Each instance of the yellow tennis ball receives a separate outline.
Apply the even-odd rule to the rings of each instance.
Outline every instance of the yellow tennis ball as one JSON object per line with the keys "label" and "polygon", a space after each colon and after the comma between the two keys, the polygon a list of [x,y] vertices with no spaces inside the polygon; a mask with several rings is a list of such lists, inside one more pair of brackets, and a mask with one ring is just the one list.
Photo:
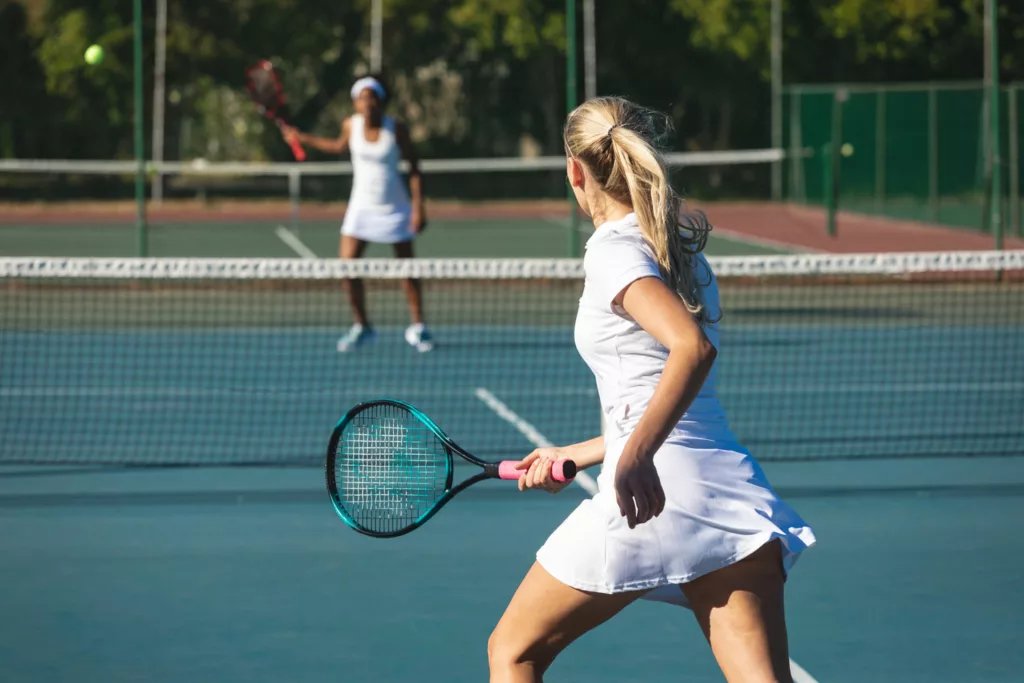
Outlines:
{"label": "yellow tennis ball", "polygon": [[852,156],[854,152],[854,148],[852,144],[848,143],[844,143],[841,147],[841,153],[843,157],[848,157]]}
{"label": "yellow tennis ball", "polygon": [[86,62],[91,65],[99,64],[103,60],[104,54],[103,48],[99,45],[93,44],[86,49],[84,56]]}

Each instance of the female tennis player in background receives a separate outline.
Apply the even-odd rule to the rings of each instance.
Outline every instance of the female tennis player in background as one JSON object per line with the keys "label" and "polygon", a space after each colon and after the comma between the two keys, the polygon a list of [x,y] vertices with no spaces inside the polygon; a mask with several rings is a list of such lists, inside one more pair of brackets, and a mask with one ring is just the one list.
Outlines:
{"label": "female tennis player in background", "polygon": [[[286,139],[297,139],[300,143],[330,154],[340,154],[350,150],[354,174],[352,192],[341,229],[340,256],[343,260],[361,257],[368,242],[392,244],[396,258],[412,258],[414,254],[412,240],[426,227],[422,183],[417,156],[406,125],[383,113],[388,94],[378,77],[365,77],[356,81],[350,92],[356,113],[343,122],[339,137],[334,139],[317,137],[289,127],[283,129]],[[376,334],[369,322],[365,307],[365,292],[362,279],[347,280],[347,287],[355,325],[338,341],[337,348],[341,353],[375,340]],[[405,334],[406,341],[421,353],[432,350],[433,342],[423,320],[421,287],[418,280],[408,279],[403,281],[412,321]],[[404,157],[409,163],[409,193],[401,177],[399,161]]]}
{"label": "female tennis player in background", "polygon": [[783,598],[784,581],[798,554],[816,542],[811,528],[773,492],[760,466],[732,435],[715,391],[720,303],[715,277],[701,252],[710,228],[702,214],[689,215],[680,226],[680,203],[668,183],[665,165],[657,149],[662,117],[620,98],[599,98],[583,104],[568,117],[565,129],[568,179],[581,207],[597,227],[585,250],[585,283],[575,328],[576,347],[594,373],[607,427],[603,436],[567,447],[538,449],[524,460],[520,487],[558,491],[563,485],[549,479],[552,461],[567,456],[584,468],[603,463],[597,495],[581,504],[547,540],[491,636],[488,651],[492,681],[539,681],[560,650],[640,597],[691,608],[729,682],[791,681]]}

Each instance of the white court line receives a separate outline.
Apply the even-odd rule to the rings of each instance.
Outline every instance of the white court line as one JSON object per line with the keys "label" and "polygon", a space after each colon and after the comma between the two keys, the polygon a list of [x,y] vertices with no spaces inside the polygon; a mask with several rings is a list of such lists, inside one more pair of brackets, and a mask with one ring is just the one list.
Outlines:
{"label": "white court line", "polygon": [[712,236],[720,236],[730,241],[746,243],[751,245],[769,248],[775,250],[790,253],[829,253],[822,250],[809,247],[805,245],[767,238],[751,236],[745,233],[714,225],[711,232]]}
{"label": "white court line", "polygon": [[790,664],[791,672],[794,683],[818,683],[816,679],[796,662],[792,659],[790,659]]}
{"label": "white court line", "polygon": [[291,231],[283,225],[279,225],[275,230],[275,234],[288,246],[300,256],[304,259],[317,259],[318,255],[314,252]]}
{"label": "white court line", "polygon": [[[513,426],[529,441],[538,448],[547,448],[555,446],[532,425],[513,411],[485,388],[476,388],[475,395],[501,418]],[[597,483],[591,476],[582,471],[577,473],[574,481],[591,495],[595,495],[598,491]]]}
{"label": "white court line", "polygon": [[538,218],[543,222],[544,222],[563,228],[569,227],[569,220],[561,217],[557,217],[554,215],[543,215]]}
{"label": "white court line", "polygon": [[[500,417],[512,425],[536,447],[553,447],[552,443],[531,424],[517,414],[485,388],[476,388],[475,395]],[[819,683],[809,673],[793,660],[790,658],[791,672],[795,683]],[[578,472],[575,481],[591,495],[596,495],[598,488],[595,480],[584,472]]]}

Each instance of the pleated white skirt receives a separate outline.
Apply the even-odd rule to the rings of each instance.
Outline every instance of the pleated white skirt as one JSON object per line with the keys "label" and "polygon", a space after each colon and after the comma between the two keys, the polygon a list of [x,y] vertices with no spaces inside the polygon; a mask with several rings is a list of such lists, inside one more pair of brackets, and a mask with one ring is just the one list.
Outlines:
{"label": "pleated white skirt", "polygon": [[350,203],[346,211],[341,228],[342,235],[351,236],[367,242],[390,244],[409,241],[415,237],[410,225],[411,207],[409,203],[382,206],[369,206]]}
{"label": "pleated white skirt", "polygon": [[556,579],[577,589],[601,593],[647,590],[646,599],[688,606],[679,585],[741,560],[775,538],[781,540],[784,568],[787,574],[802,551],[816,543],[812,529],[774,493],[757,461],[738,444],[724,444],[708,439],[670,437],[654,459],[666,496],[665,510],[656,518],[631,530],[618,510],[613,487],[614,469],[626,441],[625,436],[608,444],[602,472],[598,478],[599,493],[582,503],[553,533],[537,553],[537,561]]}

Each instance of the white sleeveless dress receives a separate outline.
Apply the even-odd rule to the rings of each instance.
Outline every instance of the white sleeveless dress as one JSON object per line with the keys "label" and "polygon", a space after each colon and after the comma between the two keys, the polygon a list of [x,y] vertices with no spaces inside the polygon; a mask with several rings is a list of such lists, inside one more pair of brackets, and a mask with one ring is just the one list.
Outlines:
{"label": "white sleeveless dress", "polygon": [[[560,582],[579,589],[601,593],[648,590],[645,599],[688,605],[679,585],[745,558],[772,539],[781,539],[786,574],[802,551],[816,543],[812,529],[774,493],[758,463],[733,435],[715,391],[717,371],[713,367],[699,394],[653,459],[668,501],[660,516],[631,530],[617,508],[613,483],[618,458],[653,394],[669,352],[612,301],[630,282],[647,277],[661,278],[652,249],[641,232],[634,213],[622,220],[603,224],[587,242],[584,261],[585,283],[575,328],[576,348],[594,373],[605,421],[605,459],[598,479],[599,493],[582,504],[558,527],[536,554],[538,562]],[[707,261],[701,255],[697,275],[705,285],[701,298],[714,319],[720,315],[719,291]],[[718,349],[718,323],[706,323],[705,334]]]}
{"label": "white sleeveless dress", "polygon": [[365,121],[359,114],[351,116],[349,146],[354,175],[352,191],[341,229],[341,234],[376,243],[397,243],[411,240],[415,237],[410,225],[411,208],[409,196],[399,170],[401,152],[396,139],[394,118],[384,116],[378,140],[369,143],[364,136]]}

